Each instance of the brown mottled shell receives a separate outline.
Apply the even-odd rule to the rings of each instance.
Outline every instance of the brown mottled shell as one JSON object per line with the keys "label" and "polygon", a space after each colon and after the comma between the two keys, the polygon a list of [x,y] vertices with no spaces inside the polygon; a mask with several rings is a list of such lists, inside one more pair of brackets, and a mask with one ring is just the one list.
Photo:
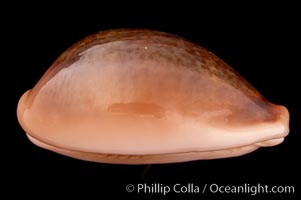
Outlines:
{"label": "brown mottled shell", "polygon": [[287,109],[270,103],[234,70],[215,55],[203,48],[177,36],[162,32],[147,30],[133,30],[121,29],[101,32],[83,39],[71,47],[58,58],[33,89],[25,93],[20,100],[18,107],[18,119],[31,141],[40,146],[62,154],[81,159],[100,162],[137,164],[142,163],[154,163],[177,162],[200,159],[207,159],[236,156],[250,152],[261,146],[271,146],[281,143],[288,132],[288,123],[289,117]]}

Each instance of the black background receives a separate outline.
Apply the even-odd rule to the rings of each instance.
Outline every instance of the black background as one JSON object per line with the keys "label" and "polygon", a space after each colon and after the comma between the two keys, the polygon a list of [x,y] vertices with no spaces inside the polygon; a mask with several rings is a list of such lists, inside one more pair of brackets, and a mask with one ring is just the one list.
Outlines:
{"label": "black background", "polygon": [[[204,160],[173,164],[152,165],[146,172],[146,165],[117,165],[86,162],[62,156],[40,148],[30,143],[15,117],[15,131],[9,133],[9,165],[10,187],[16,191],[20,188],[25,188],[28,192],[21,195],[30,197],[39,196],[32,191],[40,191],[44,195],[59,198],[62,194],[70,196],[85,195],[89,200],[92,195],[96,199],[108,199],[120,194],[125,198],[136,199],[143,199],[146,195],[126,192],[125,186],[130,183],[161,183],[166,185],[193,183],[197,185],[216,183],[222,185],[262,184],[275,185],[295,185],[295,194],[258,195],[254,197],[249,195],[195,194],[175,195],[177,199],[221,199],[228,197],[239,199],[251,198],[256,199],[294,199],[300,191],[300,181],[298,177],[300,170],[298,147],[300,140],[300,120],[297,96],[300,90],[298,74],[300,50],[298,50],[300,33],[297,29],[300,24],[296,7],[285,5],[237,5],[229,9],[221,5],[210,6],[204,5],[190,5],[174,3],[164,9],[161,4],[146,4],[120,5],[116,1],[116,5],[107,6],[103,5],[81,5],[76,9],[70,7],[62,8],[58,4],[48,5],[33,5],[37,7],[16,12],[16,19],[11,23],[13,32],[13,45],[18,45],[17,58],[13,58],[16,91],[14,113],[16,109],[17,101],[24,92],[34,86],[47,69],[62,52],[72,44],[82,38],[97,31],[115,28],[148,28],[177,34],[207,48],[225,61],[243,76],[273,103],[284,105],[289,109],[291,118],[290,133],[283,144],[269,148],[262,148],[253,153],[241,157],[215,160]],[[164,198],[161,194],[157,194],[154,199],[160,199]],[[106,198],[103,195],[112,195]]]}

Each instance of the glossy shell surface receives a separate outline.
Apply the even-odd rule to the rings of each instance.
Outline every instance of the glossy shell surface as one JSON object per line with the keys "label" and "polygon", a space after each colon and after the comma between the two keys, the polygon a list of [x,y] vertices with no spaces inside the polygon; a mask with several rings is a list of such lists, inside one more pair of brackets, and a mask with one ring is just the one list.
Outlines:
{"label": "glossy shell surface", "polygon": [[34,88],[26,92],[20,99],[17,112],[19,121],[31,141],[37,145],[64,155],[91,161],[111,163],[137,164],[178,162],[201,159],[210,159],[237,156],[251,152],[262,146],[273,146],[279,144],[288,133],[289,114],[285,107],[272,104],[259,94],[255,89],[227,64],[207,50],[180,37],[166,33],[148,30],[130,30],[123,29],[99,32],[80,41],[71,47],[58,58],[39,81]]}

